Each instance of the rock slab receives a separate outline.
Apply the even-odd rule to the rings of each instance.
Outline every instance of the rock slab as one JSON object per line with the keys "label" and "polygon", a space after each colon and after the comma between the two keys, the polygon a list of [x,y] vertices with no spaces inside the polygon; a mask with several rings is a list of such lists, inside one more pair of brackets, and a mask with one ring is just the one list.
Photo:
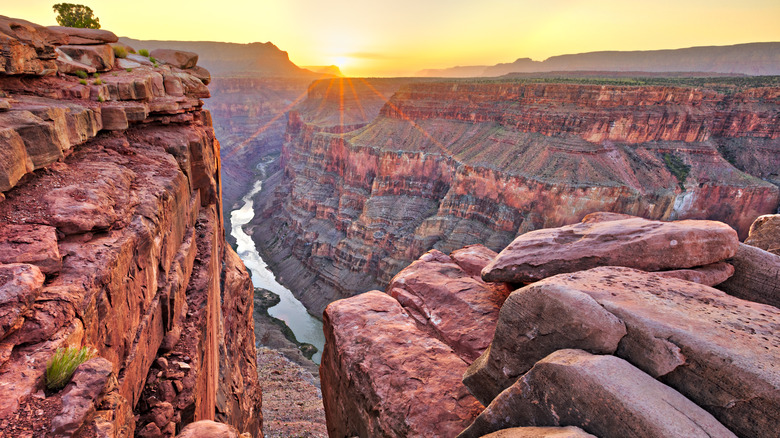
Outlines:
{"label": "rock slab", "polygon": [[718,262],[735,255],[739,241],[735,230],[721,222],[689,220],[674,222],[653,221],[639,218],[580,223],[556,228],[533,231],[519,236],[490,264],[484,268],[482,275],[485,280],[518,283],[537,281],[556,274],[579,271],[601,266],[623,266],[650,271],[689,268]]}
{"label": "rock slab", "polygon": [[533,368],[509,388],[500,394],[458,438],[476,438],[497,430],[517,426],[577,426],[594,435],[605,438],[727,437],[735,436],[711,415],[676,391],[651,377],[622,359],[612,356],[593,355],[581,350],[560,350],[539,361]]}
{"label": "rock slab", "polygon": [[735,269],[734,275],[726,281],[720,284],[718,288],[738,298],[771,305],[780,308],[780,256],[746,244],[740,244],[738,252],[729,262]]}
{"label": "rock slab", "polygon": [[750,228],[748,238],[746,238],[744,243],[764,250],[773,254],[780,255],[780,214],[764,215],[758,217],[753,223]]}

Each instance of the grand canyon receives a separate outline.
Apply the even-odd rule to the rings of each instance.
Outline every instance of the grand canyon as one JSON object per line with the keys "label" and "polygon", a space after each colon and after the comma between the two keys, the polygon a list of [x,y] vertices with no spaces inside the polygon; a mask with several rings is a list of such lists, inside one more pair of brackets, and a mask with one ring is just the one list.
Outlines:
{"label": "grand canyon", "polygon": [[[780,422],[780,78],[780,42],[648,51],[600,51],[497,64],[421,69],[405,77],[349,77],[336,66],[300,67],[274,44],[120,38],[109,30],[39,25],[21,18],[0,18],[0,437],[569,437],[773,437]],[[89,352],[59,389],[49,385],[49,376],[66,347]]]}

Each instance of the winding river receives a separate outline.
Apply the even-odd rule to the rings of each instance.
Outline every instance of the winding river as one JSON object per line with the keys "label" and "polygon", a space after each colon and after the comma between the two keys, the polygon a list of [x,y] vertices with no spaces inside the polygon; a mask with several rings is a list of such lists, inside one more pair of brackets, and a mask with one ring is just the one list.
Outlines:
{"label": "winding river", "polygon": [[302,303],[293,295],[291,291],[277,282],[274,275],[260,256],[252,239],[244,231],[241,227],[251,221],[254,216],[253,203],[252,197],[262,189],[262,181],[256,181],[253,187],[242,199],[243,205],[238,209],[231,211],[231,234],[237,241],[237,253],[251,272],[252,280],[255,287],[269,290],[279,295],[281,299],[280,303],[268,309],[270,315],[286,322],[299,342],[304,342],[314,345],[318,350],[311,359],[319,365],[325,340],[321,321],[310,315]]}

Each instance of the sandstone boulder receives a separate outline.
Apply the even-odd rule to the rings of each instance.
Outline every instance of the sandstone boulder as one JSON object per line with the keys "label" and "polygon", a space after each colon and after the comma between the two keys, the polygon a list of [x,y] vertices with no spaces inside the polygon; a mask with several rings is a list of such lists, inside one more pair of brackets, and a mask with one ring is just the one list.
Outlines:
{"label": "sandstone boulder", "polygon": [[53,74],[58,70],[54,61],[56,57],[55,45],[67,43],[67,36],[63,34],[24,20],[0,16],[0,72],[9,75],[27,74],[34,75],[48,75]]}
{"label": "sandstone boulder", "polygon": [[129,59],[123,58],[118,58],[115,60],[115,64],[118,68],[123,69],[133,69],[141,67],[143,64],[140,63]]}
{"label": "sandstone boulder", "polygon": [[37,266],[45,274],[54,274],[60,271],[62,264],[55,227],[43,225],[23,225],[1,224],[0,229],[0,263],[25,263]]}
{"label": "sandstone boulder", "polygon": [[184,96],[184,87],[180,78],[172,74],[163,74],[163,82],[166,94],[173,96]]}
{"label": "sandstone boulder", "polygon": [[60,46],[59,49],[79,63],[88,65],[100,72],[111,70],[114,66],[115,58],[113,50],[109,44],[101,44],[99,45],[68,45]]}
{"label": "sandstone boulder", "polygon": [[503,429],[483,436],[483,438],[596,438],[595,436],[585,432],[581,429],[573,426],[565,427],[522,427]]}
{"label": "sandstone boulder", "polygon": [[26,155],[22,155],[15,149],[15,153],[2,159],[10,163],[3,166],[7,168],[15,166],[25,166],[28,159],[32,162],[33,167],[37,169],[45,166],[63,157],[63,150],[69,147],[58,133],[54,126],[29,111],[21,111],[0,112],[0,132],[4,132],[13,143],[8,146],[9,150],[18,147],[14,133],[23,141]]}
{"label": "sandstone boulder", "polygon": [[763,215],[757,218],[753,223],[750,228],[748,237],[744,243],[767,251],[780,256],[780,214],[773,215]]}
{"label": "sandstone boulder", "polygon": [[45,277],[37,267],[27,264],[0,265],[0,340],[21,326],[24,314],[30,309],[41,290]]}
{"label": "sandstone boulder", "polygon": [[771,305],[780,308],[780,256],[749,245],[740,244],[737,254],[728,261],[734,266],[735,272],[733,276],[726,281],[718,285],[718,288],[733,296],[747,300]]}
{"label": "sandstone boulder", "polygon": [[679,270],[661,271],[657,272],[658,275],[669,278],[676,278],[692,282],[709,286],[715,286],[725,281],[734,274],[734,267],[728,263],[724,262],[720,262],[696,268]]}
{"label": "sandstone boulder", "polygon": [[651,271],[696,267],[718,262],[734,255],[739,242],[736,231],[721,222],[690,220],[671,222],[654,221],[638,218],[581,223],[556,228],[533,231],[519,236],[506,248],[482,272],[484,280],[520,283],[536,281],[556,274],[584,270],[600,266],[622,266]]}
{"label": "sandstone boulder", "polygon": [[176,438],[243,438],[243,435],[240,435],[238,430],[229,425],[209,420],[201,420],[187,425]]}
{"label": "sandstone boulder", "polygon": [[[504,284],[488,284],[466,272],[449,257],[437,250],[431,250],[396,275],[387,287],[387,293],[397,300],[416,320],[430,329],[436,336],[449,346],[468,364],[481,355],[488,346],[493,336],[499,310],[510,291]],[[468,258],[462,251],[458,256],[463,260]],[[480,258],[465,265],[479,264]]]}
{"label": "sandstone boulder", "polygon": [[326,343],[320,368],[321,383],[329,436],[363,436],[380,437],[403,436],[454,436],[470,424],[482,408],[459,381],[459,376],[466,368],[466,364],[445,344],[420,330],[414,321],[391,296],[377,291],[371,291],[351,298],[333,302],[326,308],[323,319]]}
{"label": "sandstone boulder", "polygon": [[196,66],[198,59],[198,54],[191,52],[168,49],[156,49],[150,52],[150,55],[160,61],[178,68],[185,69],[191,68]]}
{"label": "sandstone boulder", "polygon": [[58,48],[56,49],[57,55],[56,63],[59,72],[66,74],[76,74],[77,71],[82,71],[91,74],[96,72],[96,69],[90,65],[85,64],[78,62]]}
{"label": "sandstone boulder", "polygon": [[209,85],[211,80],[211,76],[209,71],[203,67],[197,65],[185,71],[198,79],[205,85]]}
{"label": "sandstone boulder", "polygon": [[130,53],[125,59],[138,63],[142,65],[151,67],[153,64],[148,57],[132,53]]}
{"label": "sandstone boulder", "polygon": [[0,127],[0,192],[4,192],[15,186],[22,176],[34,170],[34,166],[32,160],[27,154],[25,144],[21,136],[13,129],[9,127]]}
{"label": "sandstone boulder", "polygon": [[78,28],[59,26],[48,26],[47,28],[53,31],[62,33],[68,36],[68,44],[75,45],[94,45],[108,43],[114,43],[118,41],[118,37],[112,32],[107,30],[101,29]]}
{"label": "sandstone boulder", "polygon": [[602,438],[732,437],[736,436],[711,415],[676,391],[651,377],[622,359],[612,356],[596,356],[581,350],[560,350],[539,361],[530,371],[497,397],[458,438],[475,438],[500,429],[517,426],[575,426]]}
{"label": "sandstone boulder", "polygon": [[[597,322],[580,324],[560,309],[567,307],[574,314],[588,302],[596,313],[595,303],[625,326],[626,333],[615,346],[615,354],[675,389],[711,413],[732,431],[743,437],[770,436],[780,420],[780,342],[775,334],[780,328],[780,309],[739,299],[707,286],[626,268],[605,267],[576,273],[557,275],[516,291],[509,296],[501,310],[495,336],[490,348],[470,367],[466,382],[470,389],[485,401],[493,398],[484,394],[492,388],[507,388],[529,369],[529,365],[543,357],[544,351],[573,348],[596,351],[591,344],[590,332],[608,331],[609,324],[616,325],[605,313],[600,317],[610,324]],[[550,330],[548,321],[556,319],[569,330]]]}
{"label": "sandstone boulder", "polygon": [[489,264],[498,254],[481,244],[475,244],[453,251],[450,255],[453,261],[457,264],[469,275],[479,277],[483,268]]}
{"label": "sandstone boulder", "polygon": [[52,421],[52,432],[57,436],[71,436],[81,428],[90,413],[95,411],[99,396],[104,391],[113,367],[108,360],[98,357],[89,360],[80,365],[75,371],[71,380],[61,392],[62,402],[62,411]]}

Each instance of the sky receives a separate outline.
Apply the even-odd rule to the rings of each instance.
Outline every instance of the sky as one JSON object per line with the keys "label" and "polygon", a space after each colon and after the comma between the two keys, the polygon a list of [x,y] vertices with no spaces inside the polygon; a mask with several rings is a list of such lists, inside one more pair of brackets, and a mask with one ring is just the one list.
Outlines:
{"label": "sky", "polygon": [[[605,50],[649,50],[759,42],[780,41],[780,0],[657,0],[650,2],[619,0],[398,0],[386,1],[364,0],[253,0],[244,1],[168,0],[83,0],[100,20],[102,27],[122,36],[140,39],[212,41],[244,43],[269,41],[288,53],[291,60],[299,66],[338,65],[345,74],[355,76],[403,76],[427,68],[444,68],[459,65],[491,65],[526,57],[540,61],[555,55]],[[0,14],[45,25],[55,25],[55,15],[51,7],[57,0],[2,0]]]}

